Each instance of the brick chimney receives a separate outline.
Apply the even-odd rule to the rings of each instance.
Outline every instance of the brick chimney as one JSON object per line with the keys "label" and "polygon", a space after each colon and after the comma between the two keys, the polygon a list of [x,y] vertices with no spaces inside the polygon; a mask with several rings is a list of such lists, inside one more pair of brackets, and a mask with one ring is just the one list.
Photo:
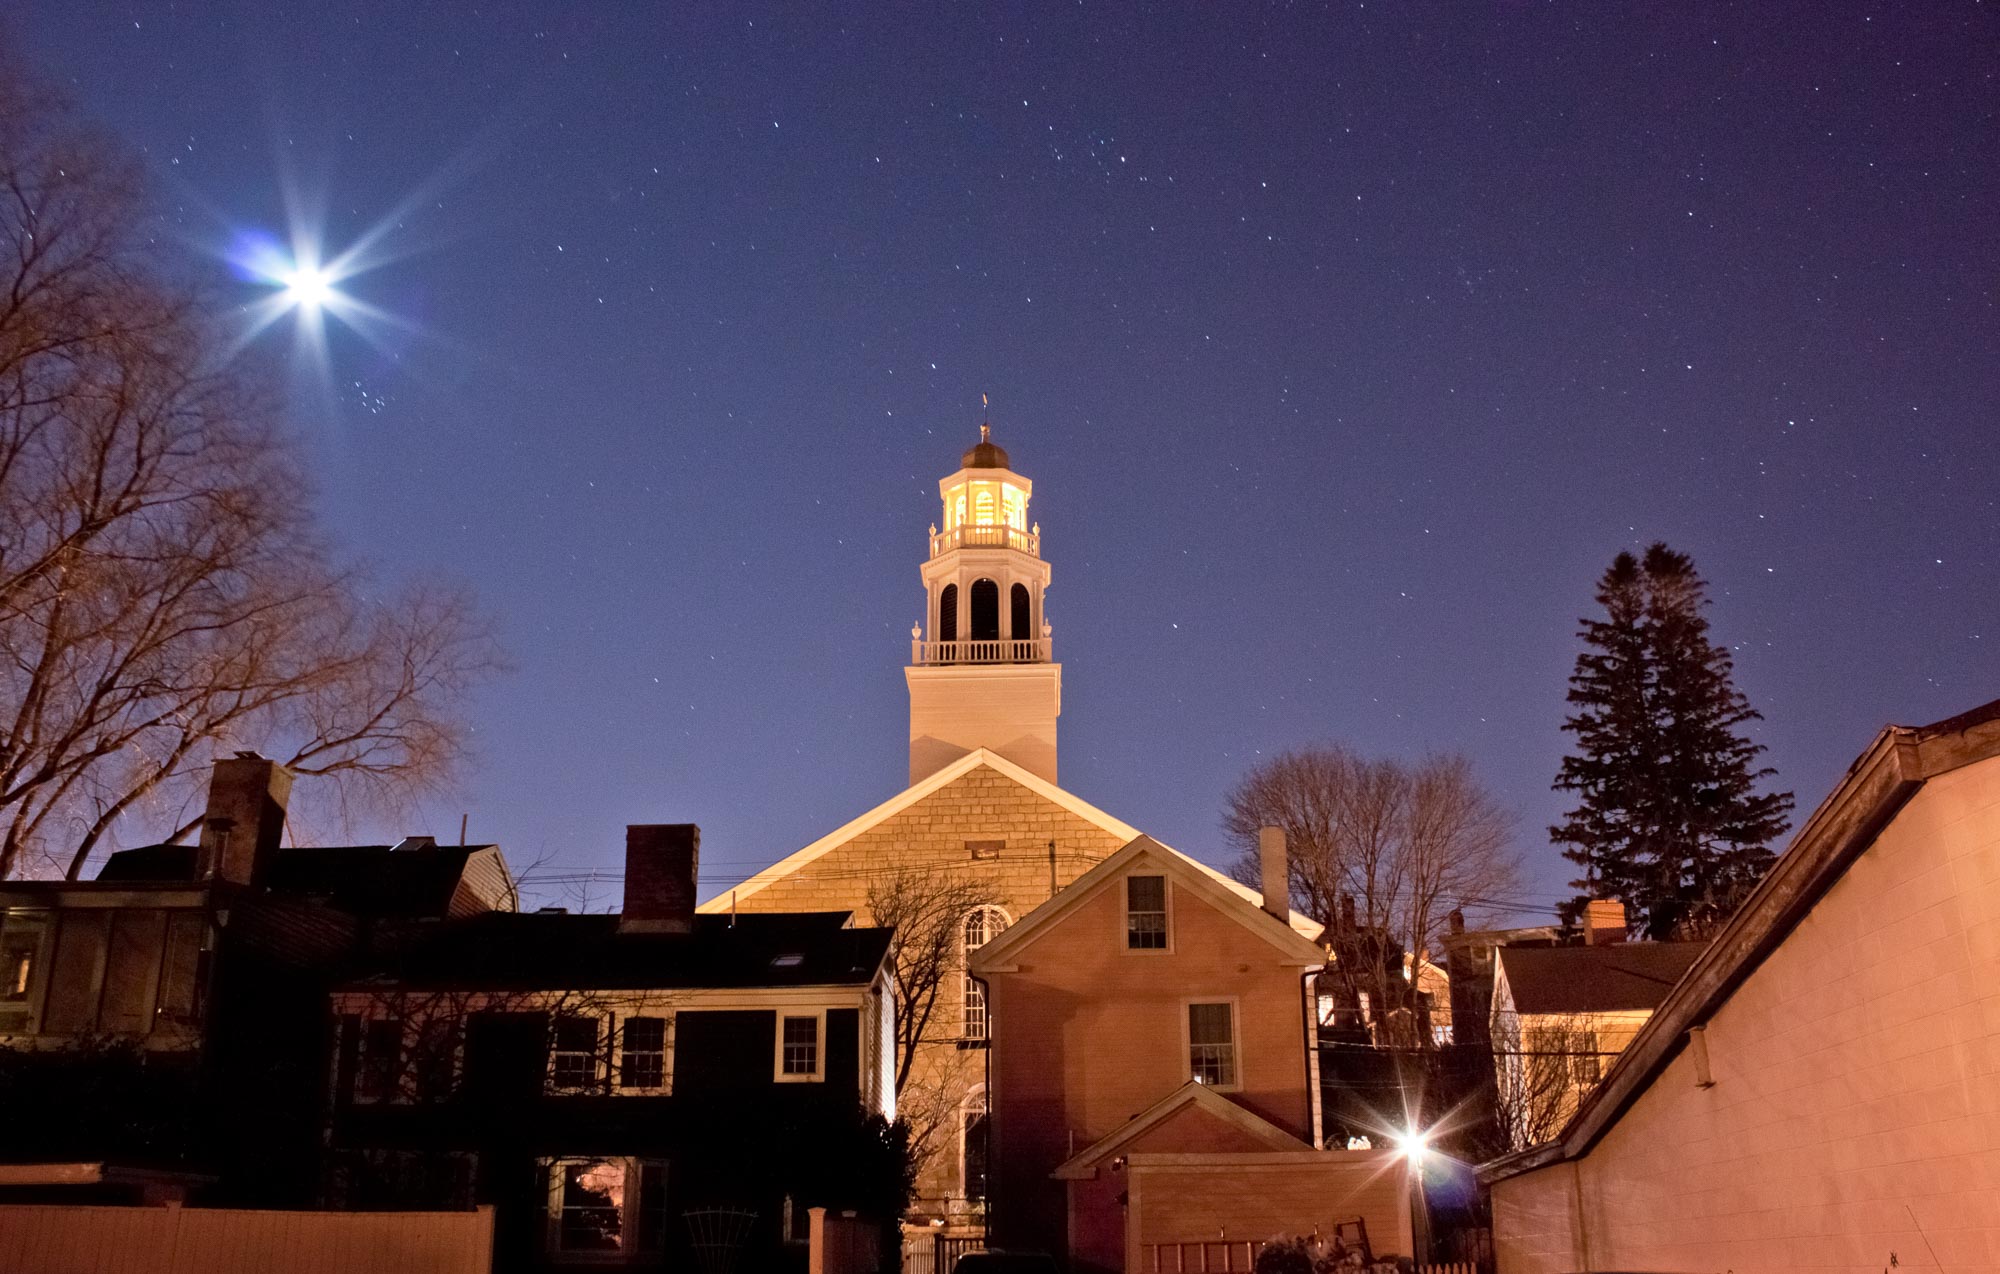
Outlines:
{"label": "brick chimney", "polygon": [[667,824],[663,825],[628,825],[623,910],[618,923],[620,933],[686,934],[692,931],[698,867],[699,827],[693,824]]}
{"label": "brick chimney", "polygon": [[1625,941],[1627,935],[1626,912],[1621,901],[1598,898],[1587,903],[1583,919],[1583,926],[1586,944],[1591,946],[1615,944]]}
{"label": "brick chimney", "polygon": [[1289,924],[1290,912],[1288,862],[1285,830],[1277,827],[1259,828],[1258,843],[1263,910],[1283,923]]}
{"label": "brick chimney", "polygon": [[285,823],[287,803],[294,776],[287,768],[254,752],[241,751],[214,764],[197,856],[199,878],[222,880],[240,884],[258,884],[267,857],[280,846]]}

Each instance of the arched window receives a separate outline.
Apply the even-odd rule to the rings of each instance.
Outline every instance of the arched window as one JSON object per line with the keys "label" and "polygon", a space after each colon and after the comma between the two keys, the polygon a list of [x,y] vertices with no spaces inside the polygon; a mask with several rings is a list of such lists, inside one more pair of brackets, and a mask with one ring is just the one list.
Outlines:
{"label": "arched window", "polygon": [[994,496],[991,487],[978,489],[974,498],[974,524],[979,525],[994,525],[996,521]]}
{"label": "arched window", "polygon": [[984,1201],[988,1190],[988,1102],[984,1084],[973,1087],[961,1107],[961,1186],[964,1197],[969,1201]]}
{"label": "arched window", "polygon": [[937,640],[948,642],[957,640],[958,588],[956,584],[948,584],[942,590],[940,595],[938,621],[936,627]]}
{"label": "arched window", "polygon": [[971,954],[1004,931],[1010,922],[1006,912],[997,906],[985,905],[973,909],[965,915],[962,930],[962,952],[966,971],[963,987],[963,1038],[978,1041],[988,1039],[989,1017],[982,984],[970,976],[969,965]]}
{"label": "arched window", "polygon": [[996,641],[1000,639],[999,611],[999,592],[997,584],[992,579],[979,579],[972,584],[970,592],[970,629],[969,638],[974,641]]}
{"label": "arched window", "polygon": [[950,526],[954,528],[964,523],[966,516],[966,500],[962,492],[956,498],[954,504],[954,514]]}
{"label": "arched window", "polygon": [[1031,616],[1030,592],[1023,583],[1014,583],[1010,591],[1010,630],[1012,638],[1018,641],[1031,639],[1033,635],[1030,630]]}

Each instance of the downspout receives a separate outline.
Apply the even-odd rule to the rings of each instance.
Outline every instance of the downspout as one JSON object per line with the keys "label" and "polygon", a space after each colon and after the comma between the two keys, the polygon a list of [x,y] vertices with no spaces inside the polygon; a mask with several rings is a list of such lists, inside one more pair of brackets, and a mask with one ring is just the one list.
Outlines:
{"label": "downspout", "polygon": [[1324,965],[1303,971],[1300,977],[1302,1008],[1302,1037],[1304,1046],[1308,1109],[1314,1150],[1325,1150],[1325,1145],[1320,1077],[1320,1060],[1317,1039],[1316,998],[1309,985],[1310,980],[1324,970]]}

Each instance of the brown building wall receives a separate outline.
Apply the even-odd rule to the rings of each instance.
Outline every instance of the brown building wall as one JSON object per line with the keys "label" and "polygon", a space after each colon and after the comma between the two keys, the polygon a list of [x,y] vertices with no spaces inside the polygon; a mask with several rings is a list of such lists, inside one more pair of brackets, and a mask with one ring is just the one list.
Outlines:
{"label": "brown building wall", "polygon": [[[736,901],[744,912],[852,910],[859,925],[872,923],[867,907],[869,888],[900,871],[950,873],[981,882],[1014,922],[1051,897],[1050,841],[1055,841],[1055,882],[1062,888],[1121,847],[1123,840],[983,764],[777,881]],[[919,1208],[964,1196],[956,1112],[986,1074],[984,1050],[958,1048],[963,1034],[961,990],[954,985],[944,988],[913,1075],[915,1083],[941,1085],[949,1118],[937,1154],[918,1182]],[[969,842],[1003,842],[997,856],[974,859]]]}
{"label": "brown building wall", "polygon": [[1053,1168],[1185,1084],[1189,1078],[1184,1019],[1188,1000],[1231,999],[1235,1002],[1240,1090],[1224,1094],[1309,1145],[1312,1139],[1299,970],[1283,966],[1281,952],[1169,877],[1171,951],[1129,951],[1125,944],[1123,876],[1113,879],[1016,954],[1017,972],[993,975],[995,1228],[1002,1243],[1061,1252],[1064,1242],[1064,1184],[1048,1179]]}
{"label": "brown building wall", "polygon": [[1697,1087],[1686,1050],[1670,1063],[1585,1158],[1496,1183],[1494,1227],[1500,1274],[1581,1269],[1881,1269],[1893,1262],[1969,1270],[2000,1267],[2000,761],[1993,758],[1932,779],[1706,1025],[1713,1087]]}
{"label": "brown building wall", "polygon": [[1141,1268],[1150,1268],[1144,1249],[1147,1245],[1271,1239],[1314,1234],[1331,1237],[1338,1223],[1360,1218],[1375,1256],[1412,1255],[1408,1202],[1410,1189],[1404,1159],[1390,1151],[1342,1152],[1311,1155],[1245,1156],[1242,1162],[1220,1166],[1154,1166],[1135,1156],[1128,1174],[1137,1211],[1136,1227]]}

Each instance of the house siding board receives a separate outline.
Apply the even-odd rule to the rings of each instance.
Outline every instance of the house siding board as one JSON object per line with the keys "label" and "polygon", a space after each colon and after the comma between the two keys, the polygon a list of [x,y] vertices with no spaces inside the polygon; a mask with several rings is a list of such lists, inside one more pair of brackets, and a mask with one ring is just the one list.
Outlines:
{"label": "house siding board", "polygon": [[1063,1183],[1048,1179],[1055,1167],[1188,1082],[1184,1016],[1189,999],[1234,1000],[1240,1089],[1225,1096],[1309,1146],[1312,1140],[1299,977],[1268,944],[1169,875],[1172,952],[1129,952],[1124,947],[1123,884],[1103,887],[1016,953],[1015,971],[992,975],[995,1029],[993,1147],[997,1236],[1006,1245],[1062,1251],[1066,1208]]}
{"label": "house siding board", "polygon": [[[1502,1274],[1581,1268],[1880,1268],[1891,1252],[1935,1254],[1944,1269],[2000,1266],[2000,992],[2000,759],[1987,759],[1929,780],[1776,948],[1709,1017],[1705,1031],[1714,1087],[1696,1088],[1689,1053],[1675,1055],[1586,1155],[1494,1183],[1496,1248]],[[1572,1243],[1534,1216],[1566,1193],[1576,1211]]]}

